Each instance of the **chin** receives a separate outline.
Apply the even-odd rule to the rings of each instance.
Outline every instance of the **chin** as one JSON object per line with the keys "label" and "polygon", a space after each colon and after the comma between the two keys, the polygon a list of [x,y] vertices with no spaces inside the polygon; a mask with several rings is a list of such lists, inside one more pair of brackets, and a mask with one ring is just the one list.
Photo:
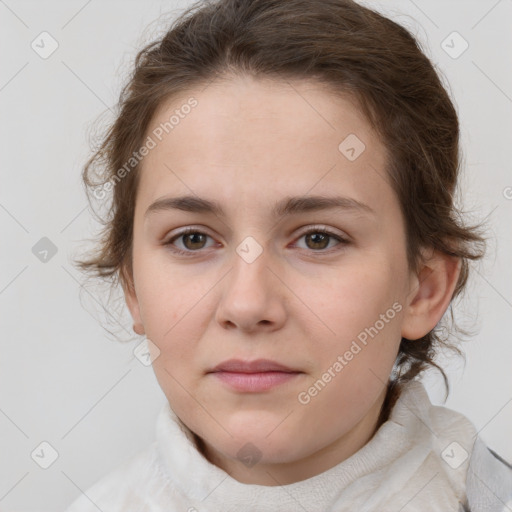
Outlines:
{"label": "chin", "polygon": [[277,438],[271,442],[268,438],[255,439],[248,436],[239,436],[226,442],[226,445],[216,447],[216,449],[232,459],[240,460],[249,467],[254,464],[284,464],[294,462],[302,456],[295,452],[301,439],[294,440]]}

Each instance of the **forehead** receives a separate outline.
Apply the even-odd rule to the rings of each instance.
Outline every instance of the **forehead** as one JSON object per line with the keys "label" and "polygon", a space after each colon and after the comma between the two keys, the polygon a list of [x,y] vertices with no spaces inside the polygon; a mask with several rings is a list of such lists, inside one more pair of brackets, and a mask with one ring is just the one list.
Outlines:
{"label": "forehead", "polygon": [[358,107],[354,97],[334,93],[318,82],[257,80],[248,76],[218,81],[193,89],[162,103],[154,116],[147,132],[155,141],[156,145],[143,160],[139,192],[144,203],[169,193],[210,195],[214,192],[219,201],[233,201],[234,197],[244,197],[248,206],[260,196],[266,200],[277,199],[283,195],[301,195],[313,188],[315,193],[335,192],[347,194],[365,202],[384,203],[383,186],[388,185],[385,172],[386,150],[379,138]]}

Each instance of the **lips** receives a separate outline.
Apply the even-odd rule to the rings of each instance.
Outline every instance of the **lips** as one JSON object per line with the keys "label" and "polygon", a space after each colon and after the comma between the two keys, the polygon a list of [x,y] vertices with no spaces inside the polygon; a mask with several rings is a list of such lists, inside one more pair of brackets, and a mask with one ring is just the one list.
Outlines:
{"label": "lips", "polygon": [[250,361],[245,361],[237,359],[232,359],[223,362],[214,367],[209,373],[220,372],[247,373],[281,372],[288,373],[300,373],[300,371],[296,369],[288,367],[284,365],[274,361],[266,359],[261,359]]}
{"label": "lips", "polygon": [[237,359],[233,359],[223,362],[214,367],[209,373],[220,382],[222,382],[229,389],[237,393],[264,393],[285,384],[298,378],[303,372],[297,370],[277,362],[265,359],[260,359],[252,361],[245,361]]}

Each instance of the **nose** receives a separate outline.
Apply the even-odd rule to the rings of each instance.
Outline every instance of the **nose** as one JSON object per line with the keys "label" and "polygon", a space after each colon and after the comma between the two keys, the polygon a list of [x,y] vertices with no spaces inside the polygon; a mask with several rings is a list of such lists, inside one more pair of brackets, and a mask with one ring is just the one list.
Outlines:
{"label": "nose", "polygon": [[286,297],[286,289],[278,277],[279,273],[273,264],[267,250],[263,251],[254,261],[246,260],[236,252],[233,253],[233,267],[224,280],[221,297],[219,301],[216,313],[216,321],[225,329],[237,329],[249,333],[261,331],[270,332],[280,329],[285,324],[287,314],[285,305]]}

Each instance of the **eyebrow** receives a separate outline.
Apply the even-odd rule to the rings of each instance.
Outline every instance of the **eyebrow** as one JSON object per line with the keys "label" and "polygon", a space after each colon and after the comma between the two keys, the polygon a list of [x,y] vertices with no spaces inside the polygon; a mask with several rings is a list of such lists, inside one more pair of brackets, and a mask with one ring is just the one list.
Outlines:
{"label": "eyebrow", "polygon": [[[352,198],[339,196],[299,196],[295,197],[287,197],[276,203],[271,212],[272,216],[279,218],[286,216],[307,212],[331,209],[340,209],[350,212],[377,215],[377,213],[368,205]],[[194,213],[210,213],[220,217],[225,217],[225,214],[220,204],[197,196],[188,195],[177,197],[167,197],[161,198],[152,203],[147,209],[144,215],[146,217],[152,213],[177,209],[183,211]]]}

